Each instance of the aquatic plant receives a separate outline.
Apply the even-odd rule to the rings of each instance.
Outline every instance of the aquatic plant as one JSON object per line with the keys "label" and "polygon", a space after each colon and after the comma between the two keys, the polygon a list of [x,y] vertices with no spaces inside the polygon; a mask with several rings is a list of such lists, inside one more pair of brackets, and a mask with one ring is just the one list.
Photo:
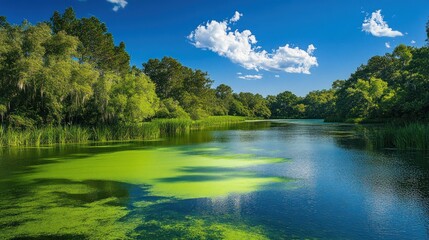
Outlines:
{"label": "aquatic plant", "polygon": [[153,121],[158,127],[162,136],[167,136],[182,135],[189,132],[191,128],[192,122],[192,120],[186,119],[158,119]]}
{"label": "aquatic plant", "polygon": [[150,122],[145,122],[137,124],[102,125],[93,127],[77,126],[51,126],[40,128],[29,128],[25,129],[9,128],[0,127],[0,147],[8,146],[15,147],[75,143],[85,143],[89,141],[95,141],[104,142],[118,140],[126,141],[131,140],[143,140],[156,139],[161,137],[178,136],[186,134],[193,130],[200,130],[204,129],[230,125],[244,122],[245,117],[227,116],[216,116],[201,120],[195,121],[188,119],[156,119]]}
{"label": "aquatic plant", "polygon": [[245,117],[237,116],[212,116],[204,119],[195,121],[192,125],[192,129],[196,129],[200,130],[202,129],[215,127],[232,125],[244,122],[246,119]]}
{"label": "aquatic plant", "polygon": [[429,150],[429,125],[422,123],[409,123],[404,125],[400,125],[392,124],[371,130],[369,134],[369,139],[375,146],[380,147],[394,147],[400,149],[410,149]]}

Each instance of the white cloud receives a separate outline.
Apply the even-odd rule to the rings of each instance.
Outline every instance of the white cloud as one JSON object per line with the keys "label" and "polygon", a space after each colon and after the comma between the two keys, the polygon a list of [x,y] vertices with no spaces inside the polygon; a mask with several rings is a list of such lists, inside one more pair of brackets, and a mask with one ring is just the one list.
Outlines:
{"label": "white cloud", "polygon": [[242,75],[242,72],[237,72],[237,75]]}
{"label": "white cloud", "polygon": [[258,75],[244,75],[244,76],[242,75],[238,76],[238,78],[246,80],[257,80],[262,79],[263,76],[260,74],[256,74]]}
{"label": "white cloud", "polygon": [[391,46],[389,42],[386,42],[385,45],[386,48],[391,48]]}
{"label": "white cloud", "polygon": [[113,4],[114,4],[113,11],[117,11],[121,8],[125,8],[128,3],[127,0],[107,0],[107,2],[109,2]]}
{"label": "white cloud", "polygon": [[411,40],[411,44],[415,44],[417,42],[415,40]]}
{"label": "white cloud", "polygon": [[281,76],[279,75],[275,75],[275,78],[279,78]]}
{"label": "white cloud", "polygon": [[236,22],[244,15],[242,14],[237,11],[236,10],[234,15],[230,20],[230,22]]}
{"label": "white cloud", "polygon": [[292,73],[301,73],[310,74],[310,68],[314,66],[318,66],[317,59],[312,55],[315,48],[312,44],[308,46],[307,50],[303,50],[296,47],[291,47],[287,44],[274,50],[270,53],[255,45],[257,42],[256,37],[252,34],[250,30],[245,30],[241,32],[237,30],[232,31],[229,25],[234,20],[238,20],[242,15],[237,11],[229,21],[225,20],[220,22],[213,20],[208,22],[204,25],[199,25],[188,37],[192,44],[198,48],[211,50],[221,56],[225,57],[247,69],[273,71],[282,71]]}
{"label": "white cloud", "polygon": [[372,13],[370,18],[365,18],[365,19],[362,25],[362,31],[364,31],[370,33],[374,36],[379,37],[392,37],[403,36],[403,34],[399,31],[394,30],[388,26],[387,22],[383,21],[383,17],[381,14],[381,10],[378,10]]}

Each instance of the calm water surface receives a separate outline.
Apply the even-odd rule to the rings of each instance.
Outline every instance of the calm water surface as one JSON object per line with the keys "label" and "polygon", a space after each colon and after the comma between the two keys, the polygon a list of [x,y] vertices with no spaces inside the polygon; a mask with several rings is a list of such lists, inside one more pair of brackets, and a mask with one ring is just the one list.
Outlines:
{"label": "calm water surface", "polygon": [[231,239],[429,239],[429,154],[415,151],[398,151],[391,149],[375,149],[363,137],[368,127],[336,124],[325,124],[317,120],[275,120],[268,122],[256,122],[244,124],[229,130],[204,131],[164,141],[74,145],[40,148],[2,149],[0,155],[0,239]]}

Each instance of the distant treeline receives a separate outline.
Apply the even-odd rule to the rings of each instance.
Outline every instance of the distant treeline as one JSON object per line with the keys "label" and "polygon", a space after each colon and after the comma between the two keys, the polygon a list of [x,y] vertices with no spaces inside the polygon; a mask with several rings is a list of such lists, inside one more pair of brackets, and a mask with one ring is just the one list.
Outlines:
{"label": "distant treeline", "polygon": [[[234,93],[230,86],[222,84],[213,89],[211,80],[206,72],[189,68],[172,58],[151,59],[140,67],[130,65],[130,59],[123,42],[116,45],[105,24],[95,17],[77,19],[72,8],[67,8],[64,13],[55,12],[49,21],[32,25],[25,21],[19,25],[13,25],[7,22],[6,17],[0,17],[0,118],[2,125],[17,128],[28,128],[55,125],[91,125],[134,124],[157,118],[203,119],[209,116],[222,116],[227,115],[266,118],[325,118],[341,121],[351,119],[355,121],[377,119],[404,118],[413,120],[428,119],[429,103],[429,47],[416,48],[400,45],[389,55],[372,57],[366,65],[362,65],[349,79],[334,81],[332,89],[310,92],[306,97],[299,97],[288,91],[272,96],[264,97],[260,95],[246,92]],[[429,36],[428,24],[426,30]]]}

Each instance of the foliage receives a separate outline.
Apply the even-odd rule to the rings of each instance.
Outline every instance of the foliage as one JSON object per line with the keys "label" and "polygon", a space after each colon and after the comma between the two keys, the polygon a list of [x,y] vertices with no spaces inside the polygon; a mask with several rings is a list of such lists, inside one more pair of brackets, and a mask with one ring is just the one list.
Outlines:
{"label": "foliage", "polygon": [[344,120],[350,118],[361,118],[365,120],[389,118],[401,118],[411,120],[427,119],[429,115],[429,71],[427,67],[429,63],[429,51],[428,47],[416,48],[400,45],[394,49],[393,54],[387,54],[384,56],[376,56],[370,59],[366,65],[361,65],[351,77],[335,89],[336,103],[336,112],[337,118]]}
{"label": "foliage", "polygon": [[116,73],[126,74],[129,69],[129,64],[130,58],[125,49],[125,45],[122,41],[118,46],[115,46],[112,35],[107,32],[107,26],[95,17],[77,19],[72,8],[67,8],[63,14],[56,11],[51,18],[49,23],[54,33],[56,34],[63,31],[69,35],[77,37],[80,42],[78,50],[79,54],[76,56],[80,62],[86,62],[94,64],[103,71],[112,71]]}
{"label": "foliage", "polygon": [[[151,59],[147,62],[143,64],[143,72],[150,77],[156,86],[156,92],[162,102],[160,111],[156,116],[165,117],[176,117],[178,114],[170,114],[171,109],[167,109],[170,107],[178,109],[177,104],[194,120],[207,118],[208,116],[219,115],[232,115],[269,118],[270,114],[267,104],[263,97],[259,94],[245,93],[234,94],[231,88],[224,84],[219,85],[216,89],[212,89],[211,85],[213,81],[209,78],[207,73],[200,70],[194,70],[184,66],[175,59],[167,56],[160,60],[156,59]],[[180,115],[185,115],[181,112]]]}
{"label": "foliage", "polygon": [[428,22],[426,24],[426,30],[427,38],[426,40],[429,44],[429,19]]}
{"label": "foliage", "polygon": [[170,98],[169,98],[162,100],[160,103],[160,107],[156,114],[155,118],[174,118],[189,119],[190,117],[188,113],[181,107],[179,102]]}
{"label": "foliage", "polygon": [[137,123],[154,116],[158,105],[158,98],[155,93],[155,87],[154,85],[147,76],[142,74],[138,75],[130,73],[126,75],[119,83],[115,85],[112,91],[112,97],[114,112],[118,120],[125,123]]}
{"label": "foliage", "polygon": [[281,93],[280,93],[276,96],[271,96],[270,107],[273,117],[278,118],[298,118],[302,117],[301,113],[302,109],[301,111],[298,106],[297,106],[301,100],[302,99],[289,91],[285,91]]}
{"label": "foliage", "polygon": [[259,117],[266,118],[270,117],[271,113],[269,108],[268,108],[266,99],[265,99],[259,94],[255,94],[248,92],[241,92],[241,93],[233,95],[234,99],[238,101],[233,103],[235,112],[233,112],[237,115],[253,117]]}
{"label": "foliage", "polygon": [[118,122],[127,123],[141,122],[154,116],[159,106],[159,100],[155,93],[155,86],[147,76],[136,71],[130,71],[128,60],[124,61],[127,55],[122,44],[115,48],[112,38],[104,24],[94,17],[87,19],[76,19],[73,11],[70,7],[63,15],[56,12],[51,19],[50,25],[43,23],[34,26],[25,22],[20,25],[9,25],[4,17],[0,29],[0,113],[2,123],[10,127],[29,128],[40,126],[67,124],[113,124]]}
{"label": "foliage", "polygon": [[326,118],[335,114],[335,91],[331,89],[332,90],[327,90],[313,91],[307,94],[303,100],[305,107],[305,114],[306,118],[321,119]]}
{"label": "foliage", "polygon": [[229,86],[224,84],[220,84],[220,85],[216,87],[215,92],[216,97],[218,100],[218,102],[219,110],[222,112],[218,115],[227,115],[231,107],[233,100],[234,102],[233,92],[232,88]]}
{"label": "foliage", "polygon": [[[156,84],[156,92],[162,101],[161,107],[159,115],[163,117],[183,117],[187,118],[189,116],[193,119],[199,119],[216,114],[224,114],[225,111],[217,110],[217,100],[214,92],[211,88],[212,80],[209,78],[207,73],[200,70],[193,70],[184,66],[175,59],[169,57],[165,57],[161,60],[155,59],[151,59],[146,63],[143,64],[143,72]],[[187,113],[185,114],[182,109]]]}

